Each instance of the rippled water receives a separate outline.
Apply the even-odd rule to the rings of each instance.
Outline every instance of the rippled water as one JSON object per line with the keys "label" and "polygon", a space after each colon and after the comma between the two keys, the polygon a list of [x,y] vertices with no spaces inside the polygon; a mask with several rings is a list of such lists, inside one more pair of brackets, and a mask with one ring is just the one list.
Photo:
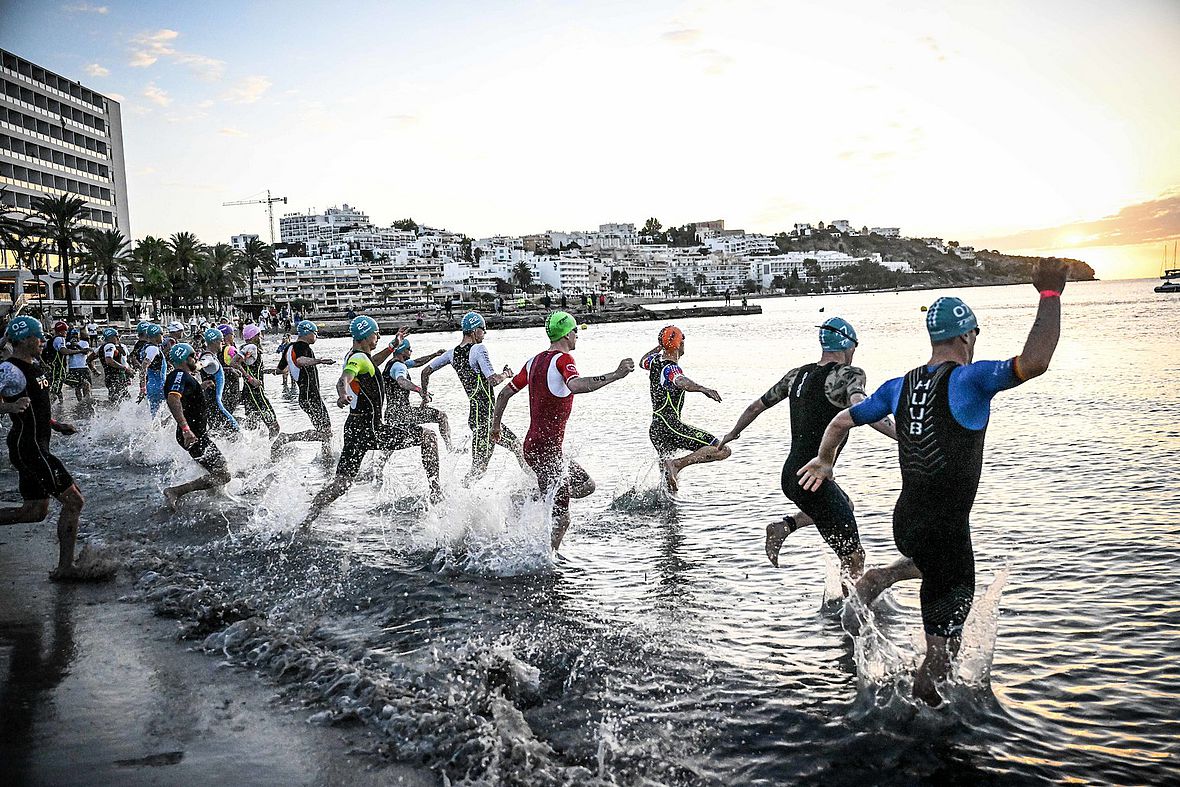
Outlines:
{"label": "rippled water", "polygon": [[[527,485],[513,458],[498,451],[482,484],[462,490],[469,454],[443,456],[446,504],[428,510],[417,455],[396,454],[382,477],[364,480],[324,513],[313,536],[299,539],[291,530],[328,474],[312,443],[299,446],[272,467],[262,436],[247,436],[226,451],[237,476],[224,495],[195,494],[175,517],[157,511],[161,486],[198,475],[165,426],[150,431],[145,412],[129,404],[88,424],[82,437],[55,442],[88,496],[83,530],[124,550],[137,570],[154,569],[140,582],[145,598],[188,621],[211,649],[258,668],[311,704],[317,722],[364,721],[388,756],[421,762],[452,778],[505,783],[912,783],[916,781],[1147,783],[1180,778],[1180,591],[1180,392],[1180,297],[1155,295],[1143,281],[1069,285],[1061,347],[1048,375],[996,399],[973,528],[979,589],[952,701],[939,710],[917,709],[906,700],[906,671],[921,648],[916,583],[900,586],[877,606],[876,625],[855,642],[840,626],[835,569],[814,529],[792,535],[775,570],[762,555],[763,525],[788,510],[778,480],[789,443],[788,407],[773,408],[748,430],[727,462],[685,470],[676,500],[661,495],[646,432],[650,412],[643,374],[577,399],[566,445],[598,482],[598,493],[573,505],[573,527],[556,562],[549,556],[543,511],[511,493]],[[723,404],[691,395],[685,419],[720,434],[787,369],[816,358],[815,324],[837,313],[857,326],[870,387],[927,359],[920,307],[943,292],[765,300],[761,317],[684,320],[687,374],[720,390]],[[837,473],[854,501],[870,562],[892,561],[891,508],[900,485],[893,443],[867,428],[854,433]],[[1019,353],[1036,305],[1031,287],[963,290],[981,321],[980,359]],[[606,371],[654,345],[655,323],[594,326],[582,333],[576,356],[582,373]],[[488,334],[493,362],[516,367],[545,345],[540,329]],[[430,386],[460,437],[467,433],[459,382],[446,370]],[[306,420],[268,379],[285,431],[305,429]],[[505,420],[522,435],[527,427],[526,402],[517,396]],[[452,335],[416,336],[417,351],[452,346]],[[341,357],[344,342],[324,340],[315,347],[320,356]]]}

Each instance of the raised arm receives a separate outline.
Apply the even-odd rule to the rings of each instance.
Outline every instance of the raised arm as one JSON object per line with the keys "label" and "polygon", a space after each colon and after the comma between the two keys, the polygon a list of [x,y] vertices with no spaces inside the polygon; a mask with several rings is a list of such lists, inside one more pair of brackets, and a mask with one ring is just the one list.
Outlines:
{"label": "raised arm", "polygon": [[1037,262],[1033,272],[1032,284],[1041,295],[1036,316],[1022,352],[1016,359],[1016,374],[1022,380],[1028,380],[1041,375],[1047,371],[1060,336],[1061,300],[1060,295],[1066,285],[1070,264],[1055,258]]}
{"label": "raised arm", "polygon": [[674,385],[683,390],[690,392],[699,392],[718,402],[722,401],[720,394],[714,389],[704,386],[693,381],[685,375],[682,374],[675,379]]}
{"label": "raised arm", "polygon": [[567,385],[572,393],[577,394],[593,392],[613,382],[624,378],[634,370],[635,365],[633,359],[627,358],[622,360],[616,370],[606,374],[589,377],[578,376],[568,380]]}

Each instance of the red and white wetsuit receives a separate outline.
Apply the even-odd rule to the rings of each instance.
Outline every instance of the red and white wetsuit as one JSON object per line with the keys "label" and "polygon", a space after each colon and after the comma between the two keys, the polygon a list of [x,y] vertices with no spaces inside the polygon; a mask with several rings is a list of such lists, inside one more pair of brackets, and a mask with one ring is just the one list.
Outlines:
{"label": "red and white wetsuit", "polygon": [[[562,447],[565,430],[573,405],[573,394],[568,385],[569,381],[579,376],[573,357],[566,352],[550,350],[533,356],[508,384],[516,392],[528,387],[530,407],[530,426],[524,442],[523,450],[525,460],[537,474],[541,492],[546,493],[562,480]],[[558,492],[556,504],[568,506],[568,480]]]}

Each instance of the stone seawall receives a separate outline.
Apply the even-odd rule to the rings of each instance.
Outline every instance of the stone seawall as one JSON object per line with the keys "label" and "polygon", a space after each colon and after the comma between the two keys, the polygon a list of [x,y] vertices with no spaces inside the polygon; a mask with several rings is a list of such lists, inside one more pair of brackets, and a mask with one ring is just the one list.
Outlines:
{"label": "stone seawall", "polygon": [[[597,311],[569,310],[581,324],[596,324],[626,322],[666,321],[696,317],[737,316],[758,315],[762,313],[761,305],[750,305],[745,308],[738,306],[703,306],[652,310],[637,306],[625,307],[610,307]],[[374,311],[366,313],[378,320],[383,333],[392,334],[398,326],[407,325],[416,332],[457,331],[463,312],[456,311],[453,318],[426,316],[421,327],[417,326],[414,312],[393,312]],[[500,314],[482,312],[490,330],[542,327],[549,312],[542,309],[528,309]],[[320,335],[326,338],[345,337],[348,333],[348,320],[341,318],[313,318],[320,330]]]}

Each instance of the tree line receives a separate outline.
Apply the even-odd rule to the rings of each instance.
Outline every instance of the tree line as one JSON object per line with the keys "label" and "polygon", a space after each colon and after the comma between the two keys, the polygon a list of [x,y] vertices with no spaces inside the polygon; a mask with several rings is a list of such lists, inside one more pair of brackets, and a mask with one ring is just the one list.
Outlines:
{"label": "tree line", "polygon": [[65,294],[67,320],[75,317],[72,275],[96,276],[105,282],[108,320],[114,310],[114,287],[120,276],[129,282],[133,298],[148,303],[154,316],[166,311],[179,315],[215,307],[220,312],[246,284],[253,303],[255,273],[272,274],[276,269],[274,252],[271,246],[252,238],[241,251],[226,243],[205,244],[190,232],[177,232],[166,239],[149,235],[133,243],[117,230],[88,227],[83,224],[89,217],[89,209],[82,198],[66,194],[34,198],[29,211],[6,209],[0,216],[0,247],[13,255],[18,267],[31,271],[37,279],[47,271],[50,254],[58,258]]}

